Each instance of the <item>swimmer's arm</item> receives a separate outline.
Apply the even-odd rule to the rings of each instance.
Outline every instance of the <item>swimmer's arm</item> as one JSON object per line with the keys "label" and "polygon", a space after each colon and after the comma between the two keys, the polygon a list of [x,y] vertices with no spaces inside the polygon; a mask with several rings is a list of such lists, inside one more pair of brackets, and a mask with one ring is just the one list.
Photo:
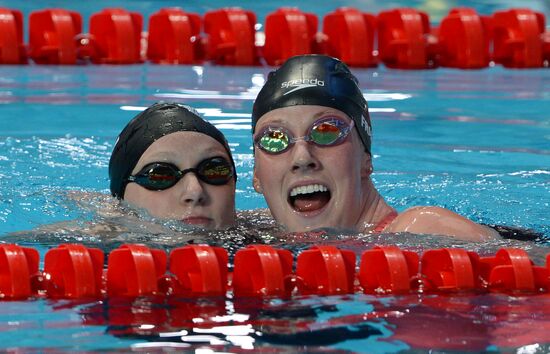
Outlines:
{"label": "swimmer's arm", "polygon": [[76,190],[65,191],[66,198],[76,203],[79,208],[94,212],[99,216],[109,218],[123,216],[123,214],[118,206],[119,205],[119,201],[111,196],[103,193],[95,192],[88,192]]}
{"label": "swimmer's arm", "polygon": [[493,229],[486,226],[477,224],[468,219],[457,214],[447,209],[439,207],[428,206],[426,207],[413,207],[400,214],[383,232],[408,232],[418,234],[431,234],[448,236],[463,240],[478,242],[499,238],[499,234]]}

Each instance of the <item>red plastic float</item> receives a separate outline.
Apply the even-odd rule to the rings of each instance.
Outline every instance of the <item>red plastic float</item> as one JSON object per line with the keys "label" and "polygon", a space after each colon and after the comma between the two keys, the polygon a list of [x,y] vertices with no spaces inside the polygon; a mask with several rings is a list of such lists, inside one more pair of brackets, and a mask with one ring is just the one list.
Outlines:
{"label": "red plastic float", "polygon": [[185,12],[179,8],[164,8],[155,13],[150,17],[148,29],[148,35],[147,58],[154,63],[165,64],[190,64],[199,62],[201,59],[201,42],[200,38],[201,20],[199,14]]}
{"label": "red plastic float", "polygon": [[46,9],[32,12],[29,17],[29,54],[36,64],[76,64],[77,60],[77,45],[76,38],[82,31],[82,19],[80,14],[76,12],[63,9]]}
{"label": "red plastic float", "polygon": [[547,268],[533,265],[526,252],[521,249],[505,248],[498,251],[494,257],[484,257],[480,258],[480,275],[487,283],[488,289],[492,291],[516,292],[536,292],[548,290],[549,286],[549,273]]}
{"label": "red plastic float", "polygon": [[5,299],[26,299],[34,293],[31,284],[31,277],[37,274],[39,269],[39,253],[34,249],[11,244],[0,245],[0,298]]}
{"label": "red plastic float", "polygon": [[174,288],[174,294],[183,294],[195,296],[224,296],[227,290],[228,271],[227,267],[228,259],[227,251],[219,247],[214,247],[203,245],[192,245],[174,249],[170,254],[170,272],[175,275],[178,284]]}
{"label": "red plastic float", "polygon": [[278,250],[266,245],[252,245],[236,252],[234,262],[234,269],[232,282],[233,290],[235,296],[286,296],[290,295],[291,285],[288,280],[292,270],[292,254],[287,250]]}
{"label": "red plastic float", "polygon": [[[546,266],[535,266],[523,249],[501,248],[493,257],[480,257],[477,253],[460,249],[425,250],[419,262],[419,255],[412,251],[402,250],[395,246],[376,247],[361,254],[359,273],[355,274],[356,255],[353,251],[339,249],[333,246],[315,246],[297,255],[295,272],[293,272],[293,257],[290,251],[277,249],[267,245],[251,245],[235,252],[233,274],[228,273],[228,254],[224,249],[205,245],[190,245],[174,249],[170,255],[170,266],[167,270],[167,258],[164,251],[137,244],[125,244],[110,253],[106,272],[102,269],[104,256],[101,250],[76,244],[64,244],[46,253],[44,271],[38,270],[39,256],[37,250],[10,244],[0,245],[0,299],[24,299],[35,295],[56,298],[96,298],[106,296],[114,298],[159,295],[173,295],[186,298],[211,297],[214,302],[222,301],[228,290],[236,297],[287,297],[295,293],[303,295],[331,295],[350,294],[361,289],[366,294],[425,292],[431,293],[450,292],[508,292],[526,294],[536,294],[550,292],[550,254],[546,259]],[[181,311],[200,311],[199,307],[181,304]]]}
{"label": "red plastic float", "polygon": [[377,59],[374,54],[374,41],[376,30],[376,17],[371,14],[361,12],[354,8],[343,7],[337,9],[333,12],[326,15],[323,21],[323,32],[327,37],[325,48],[327,54],[339,58],[348,65],[360,67],[373,67],[377,65]]}
{"label": "red plastic float", "polygon": [[24,64],[27,60],[25,47],[23,43],[23,17],[21,12],[17,10],[13,10],[5,8],[0,8],[0,64]]}
{"label": "red plastic float", "polygon": [[348,294],[354,292],[355,262],[355,255],[352,251],[342,250],[332,246],[315,246],[299,254],[297,259],[296,274],[299,292],[305,295],[310,294],[327,295]]}
{"label": "red plastic float", "polygon": [[373,249],[365,251],[362,255],[359,276],[359,281],[365,293],[402,293],[411,291],[411,282],[418,272],[419,258],[417,254],[411,251],[404,251],[395,246],[377,247]]}
{"label": "red plastic float", "polygon": [[208,12],[204,16],[204,30],[207,35],[207,58],[214,61],[215,64],[234,65],[257,65],[259,61],[255,45],[255,33],[256,17],[253,12],[244,10],[239,8],[227,8]]}
{"label": "red plastic float", "polygon": [[489,52],[489,47],[490,31],[488,18],[479,16],[474,9],[466,8],[456,8],[451,10],[447,16],[442,21],[438,29],[438,41],[439,65],[446,67],[452,67],[466,69],[484,68],[488,66],[490,57]]}
{"label": "red plastic float", "polygon": [[421,260],[421,275],[424,282],[424,290],[429,291],[462,291],[480,289],[480,280],[478,272],[478,267],[479,257],[476,253],[467,251],[462,249],[448,249],[430,250],[423,253]]}
{"label": "red plastic float", "polygon": [[73,244],[64,244],[56,248],[50,250],[46,253],[44,271],[47,281],[47,292],[50,297],[74,298],[95,297],[100,296],[103,286],[102,282],[104,254],[100,249],[92,248],[87,248],[81,245]]}
{"label": "red plastic float", "polygon": [[378,30],[378,44],[380,60],[387,66],[391,68],[410,69],[424,69],[432,66],[432,53],[428,39],[430,32],[429,16],[425,13],[411,8],[400,8],[382,12],[377,16]]}
{"label": "red plastic float", "polygon": [[550,66],[550,31],[545,31],[541,36],[541,37],[543,44],[543,55],[544,61],[543,65],[547,67]]}
{"label": "red plastic float", "polygon": [[131,64],[141,62],[141,35],[143,24],[143,19],[141,14],[134,12],[130,12],[121,8],[107,8],[98,13],[93,14],[90,19],[90,57],[93,63],[112,64]]}
{"label": "red plastic float", "polygon": [[109,296],[129,296],[154,295],[159,293],[158,283],[160,278],[165,274],[167,261],[165,252],[161,250],[151,249],[145,246],[136,244],[126,244],[115,250],[112,251],[108,259],[107,278],[107,292]]}
{"label": "red plastic float", "polygon": [[[496,12],[490,16],[478,15],[472,8],[453,8],[437,27],[431,28],[427,13],[410,8],[397,8],[381,12],[376,16],[345,7],[339,8],[324,17],[322,33],[317,31],[318,20],[315,14],[304,12],[297,8],[280,8],[266,16],[264,40],[261,33],[256,33],[256,16],[253,12],[234,7],[210,11],[204,15],[204,36],[201,32],[201,19],[198,14],[188,13],[179,8],[164,8],[151,15],[147,33],[142,34],[143,20],[141,14],[118,8],[107,8],[91,16],[89,33],[82,33],[82,18],[77,12],[61,9],[46,9],[33,12],[29,18],[29,55],[36,64],[73,64],[79,61],[110,64],[127,64],[140,63],[145,59],[157,64],[197,64],[205,60],[224,65],[258,65],[263,57],[268,65],[279,65],[293,55],[320,53],[338,57],[351,66],[372,67],[382,62],[390,68],[407,69],[423,69],[441,66],[468,69],[484,68],[493,62],[507,67],[520,68],[533,68],[548,67],[550,60],[550,31],[546,31],[544,14],[527,9],[517,8]],[[0,8],[0,64],[22,64],[27,62],[27,49],[23,41],[23,19],[20,11]]]}
{"label": "red plastic float", "polygon": [[286,7],[278,9],[274,12],[267,15],[265,23],[265,44],[263,50],[263,55],[268,65],[280,65],[287,59],[296,55],[315,53],[316,51],[315,37],[318,25],[318,20],[315,14],[303,12],[297,8]]}
{"label": "red plastic float", "polygon": [[494,12],[492,20],[493,25],[494,57],[495,62],[501,64],[506,67],[521,68],[534,68],[543,66],[543,47],[544,43],[542,34],[545,32],[545,19],[543,14],[527,9],[512,9],[504,11]]}

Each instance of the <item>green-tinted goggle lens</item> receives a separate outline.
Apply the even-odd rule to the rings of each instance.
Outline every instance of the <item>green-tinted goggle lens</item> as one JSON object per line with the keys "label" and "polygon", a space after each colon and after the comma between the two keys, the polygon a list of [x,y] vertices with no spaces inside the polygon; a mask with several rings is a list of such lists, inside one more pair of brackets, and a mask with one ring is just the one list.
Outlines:
{"label": "green-tinted goggle lens", "polygon": [[301,140],[320,146],[334,146],[342,143],[353,127],[353,121],[350,125],[340,118],[323,118],[313,123],[306,136],[294,138],[289,131],[282,127],[278,127],[268,126],[259,134],[255,140],[256,146],[267,153],[274,154],[282,153],[291,147],[296,141]]}

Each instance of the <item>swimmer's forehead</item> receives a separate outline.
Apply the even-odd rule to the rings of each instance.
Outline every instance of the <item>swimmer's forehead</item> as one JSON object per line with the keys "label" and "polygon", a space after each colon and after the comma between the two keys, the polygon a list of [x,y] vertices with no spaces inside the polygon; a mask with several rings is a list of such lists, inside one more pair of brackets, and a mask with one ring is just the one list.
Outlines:
{"label": "swimmer's forehead", "polygon": [[154,162],[170,162],[182,168],[189,164],[195,164],[205,159],[216,156],[222,156],[228,158],[227,152],[222,145],[212,139],[212,142],[205,142],[210,146],[201,146],[196,149],[191,150],[177,149],[171,146],[160,146],[151,151],[144,153],[133,170],[134,173],[147,164]]}
{"label": "swimmer's forehead", "polygon": [[288,113],[289,109],[304,111],[304,107],[313,107],[321,110],[311,115],[301,116],[302,119],[315,120],[329,115],[333,115],[351,122],[351,118],[345,113],[339,110],[331,108],[319,106],[307,106],[303,105],[301,106],[288,107],[276,109],[267,113],[263,116],[261,121],[259,121],[258,126],[262,126],[272,124],[279,124],[284,125],[296,120],[295,116],[289,119]]}
{"label": "swimmer's forehead", "polygon": [[196,150],[191,152],[187,151],[176,151],[168,147],[159,149],[159,150],[153,152],[148,156],[155,157],[159,156],[174,157],[179,157],[183,156],[188,157],[191,155],[203,156],[215,153],[220,154],[220,153],[225,156],[227,154],[225,150],[222,146],[212,146],[210,147]]}

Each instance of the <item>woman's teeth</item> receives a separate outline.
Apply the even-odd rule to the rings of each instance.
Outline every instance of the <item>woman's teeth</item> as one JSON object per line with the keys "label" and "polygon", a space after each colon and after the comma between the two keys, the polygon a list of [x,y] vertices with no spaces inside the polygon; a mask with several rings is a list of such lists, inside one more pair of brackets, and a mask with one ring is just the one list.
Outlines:
{"label": "woman's teeth", "polygon": [[317,192],[327,192],[328,188],[325,186],[318,184],[311,184],[313,185],[301,186],[293,188],[290,192],[290,197],[294,197],[300,194],[309,194]]}

